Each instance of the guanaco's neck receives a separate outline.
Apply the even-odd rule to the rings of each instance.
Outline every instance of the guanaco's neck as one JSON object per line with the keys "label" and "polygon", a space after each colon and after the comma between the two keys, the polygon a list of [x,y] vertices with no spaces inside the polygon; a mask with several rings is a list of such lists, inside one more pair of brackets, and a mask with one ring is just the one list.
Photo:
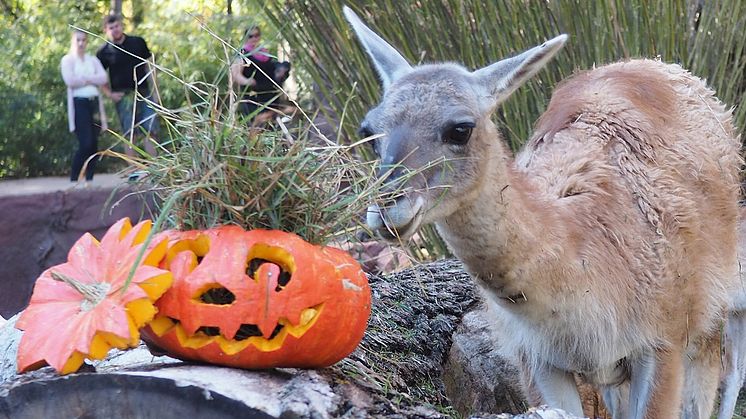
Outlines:
{"label": "guanaco's neck", "polygon": [[491,157],[492,164],[476,193],[472,194],[473,199],[453,214],[436,225],[455,255],[464,262],[468,271],[500,298],[511,299],[524,299],[533,287],[529,282],[532,276],[526,270],[552,253],[556,252],[557,240],[561,241],[562,229],[556,216],[539,197],[526,174],[515,169],[512,157],[504,149],[505,155]]}

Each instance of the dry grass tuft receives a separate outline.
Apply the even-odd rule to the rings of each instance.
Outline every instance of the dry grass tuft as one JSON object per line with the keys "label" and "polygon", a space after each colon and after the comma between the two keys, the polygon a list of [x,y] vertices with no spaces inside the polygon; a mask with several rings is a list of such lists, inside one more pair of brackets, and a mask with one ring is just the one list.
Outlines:
{"label": "dry grass tuft", "polygon": [[160,145],[157,156],[151,156],[138,148],[139,157],[131,158],[111,151],[106,152],[124,159],[141,174],[138,183],[143,193],[151,192],[158,196],[155,213],[165,218],[165,227],[180,229],[204,229],[223,224],[235,224],[247,229],[277,229],[295,233],[311,243],[320,244],[352,238],[352,232],[363,225],[366,207],[377,194],[378,184],[373,175],[372,162],[361,161],[353,154],[354,146],[337,145],[322,136],[310,122],[293,122],[291,128],[276,119],[275,128],[257,131],[220,104],[217,87],[203,85],[189,94],[204,98],[182,109],[159,113],[166,123],[168,141]]}

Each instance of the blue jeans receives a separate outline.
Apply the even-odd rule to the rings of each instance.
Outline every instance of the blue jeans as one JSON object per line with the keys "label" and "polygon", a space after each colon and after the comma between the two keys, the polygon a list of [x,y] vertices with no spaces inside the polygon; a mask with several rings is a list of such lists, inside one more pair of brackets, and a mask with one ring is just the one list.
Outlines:
{"label": "blue jeans", "polygon": [[[97,152],[98,138],[100,131],[99,103],[97,98],[84,98],[74,97],[75,126],[75,131],[79,144],[78,148],[72,160],[71,181],[77,181],[84,165],[88,158]],[[85,179],[89,181],[93,179],[94,171],[97,158],[88,161],[85,173]]]}
{"label": "blue jeans", "polygon": [[[133,127],[136,128],[135,134],[142,133],[147,135],[156,136],[158,129],[157,115],[151,106],[149,106],[145,99],[152,102],[152,94],[148,94],[145,98],[138,97],[135,101],[135,91],[130,91],[125,93],[121,100],[115,104],[116,110],[122,127],[123,135],[125,137],[129,135]],[[133,108],[135,118],[133,120]]]}

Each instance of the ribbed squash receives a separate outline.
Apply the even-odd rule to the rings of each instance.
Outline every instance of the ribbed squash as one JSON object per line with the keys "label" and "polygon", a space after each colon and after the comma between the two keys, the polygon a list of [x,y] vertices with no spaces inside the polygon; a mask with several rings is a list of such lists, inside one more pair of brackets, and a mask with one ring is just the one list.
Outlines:
{"label": "ribbed squash", "polygon": [[144,221],[133,227],[127,217],[113,225],[99,242],[88,232],[76,242],[68,253],[68,262],[46,269],[37,280],[29,305],[19,318],[16,327],[24,331],[19,347],[17,359],[19,372],[32,370],[48,364],[63,375],[77,371],[85,359],[103,359],[111,348],[125,348],[137,346],[140,340],[139,329],[153,319],[156,312],[153,302],[163,294],[172,282],[171,272],[156,267],[165,256],[168,240],[162,240],[148,247],[141,263],[137,266],[131,283],[124,289],[128,277],[151,227],[151,221]]}

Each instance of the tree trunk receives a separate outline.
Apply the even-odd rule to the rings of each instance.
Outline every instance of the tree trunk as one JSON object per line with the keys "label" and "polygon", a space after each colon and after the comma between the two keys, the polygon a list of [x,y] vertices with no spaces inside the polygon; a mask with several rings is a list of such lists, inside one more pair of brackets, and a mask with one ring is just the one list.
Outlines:
{"label": "tree trunk", "polygon": [[133,11],[132,22],[133,28],[137,28],[144,21],[145,11],[146,9],[145,2],[141,1],[133,0],[132,3],[132,13]]}
{"label": "tree trunk", "polygon": [[111,0],[110,5],[110,11],[112,14],[121,15],[122,13],[122,0]]}

